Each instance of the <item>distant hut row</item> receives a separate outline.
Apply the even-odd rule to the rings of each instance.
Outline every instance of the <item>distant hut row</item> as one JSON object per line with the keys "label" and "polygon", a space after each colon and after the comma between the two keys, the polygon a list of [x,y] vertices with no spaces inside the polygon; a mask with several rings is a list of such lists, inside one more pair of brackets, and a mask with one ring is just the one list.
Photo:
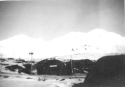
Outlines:
{"label": "distant hut row", "polygon": [[77,60],[61,61],[60,60],[53,58],[49,59],[45,59],[40,61],[36,63],[37,62],[33,63],[24,61],[26,60],[21,60],[21,59],[16,61],[15,63],[22,63],[22,65],[18,64],[14,65],[8,65],[7,64],[6,69],[8,69],[15,72],[17,69],[18,73],[22,73],[22,72],[27,74],[31,74],[44,75],[71,75],[77,73],[83,73],[81,74],[88,72],[89,72],[89,71],[91,67],[94,63],[94,62],[88,59],[82,60]]}

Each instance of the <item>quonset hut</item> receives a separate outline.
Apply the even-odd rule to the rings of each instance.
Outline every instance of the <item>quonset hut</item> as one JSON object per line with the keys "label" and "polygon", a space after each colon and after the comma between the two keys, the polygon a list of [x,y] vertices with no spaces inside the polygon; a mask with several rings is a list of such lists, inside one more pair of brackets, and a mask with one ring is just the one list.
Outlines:
{"label": "quonset hut", "polygon": [[82,73],[89,72],[94,63],[94,62],[88,59],[84,59],[86,60],[80,60],[77,62],[78,61],[75,62],[74,60],[74,65],[76,68],[77,69],[79,70],[75,72],[78,73],[76,72]]}
{"label": "quonset hut", "polygon": [[49,59],[44,59],[46,60],[43,60],[37,63],[37,74],[40,75],[70,75],[74,73],[86,73],[84,71],[90,72],[89,71],[89,70],[93,64],[93,62],[92,61],[87,59],[85,60],[72,60],[65,62],[60,61],[60,60],[53,59],[47,60]]}
{"label": "quonset hut", "polygon": [[[92,65],[93,67],[94,62],[88,59],[84,59],[86,60],[71,60],[67,62],[66,61],[66,66],[68,70],[68,72],[67,70],[68,74],[77,73],[82,73],[89,72],[89,71],[91,67]],[[71,67],[71,65],[72,65],[72,66]]]}
{"label": "quonset hut", "polygon": [[87,75],[84,82],[79,84],[76,84],[72,87],[125,87],[125,55],[111,55],[102,57],[99,59],[97,61],[92,67],[90,71]]}
{"label": "quonset hut", "polygon": [[64,62],[54,59],[53,60],[49,60],[45,59],[47,60],[43,60],[37,63],[37,74],[40,75],[66,75],[67,73],[67,69]]}

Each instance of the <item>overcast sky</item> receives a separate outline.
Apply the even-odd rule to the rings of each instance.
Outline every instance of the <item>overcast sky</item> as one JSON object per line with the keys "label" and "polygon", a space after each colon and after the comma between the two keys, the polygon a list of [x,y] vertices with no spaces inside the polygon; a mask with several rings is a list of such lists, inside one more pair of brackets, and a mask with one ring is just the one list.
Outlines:
{"label": "overcast sky", "polygon": [[114,32],[124,36],[125,32],[123,27],[124,21],[124,0],[43,0],[39,1],[12,1],[1,1],[0,4],[0,40],[6,39],[15,35],[22,34],[35,38],[41,38],[47,41],[74,31],[75,32],[88,32],[96,28],[99,28],[104,29],[108,31]]}

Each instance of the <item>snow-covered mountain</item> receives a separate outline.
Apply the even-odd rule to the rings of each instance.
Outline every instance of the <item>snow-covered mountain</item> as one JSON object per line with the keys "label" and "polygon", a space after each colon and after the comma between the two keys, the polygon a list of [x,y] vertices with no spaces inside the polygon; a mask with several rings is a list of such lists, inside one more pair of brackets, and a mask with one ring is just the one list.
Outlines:
{"label": "snow-covered mountain", "polygon": [[[72,48],[72,51],[80,53],[124,53],[125,51],[125,37],[123,37],[117,34],[112,32],[108,32],[100,29],[96,29],[87,33],[76,32],[72,32],[67,35],[57,38],[49,42],[53,42],[53,44],[56,44],[57,43],[61,45],[62,47],[63,48],[67,50],[71,50]],[[123,50],[120,50],[121,49]]]}
{"label": "snow-covered mountain", "polygon": [[25,58],[30,58],[29,52],[34,52],[34,55],[32,55],[36,58],[59,56],[63,56],[67,55],[76,54],[88,53],[89,55],[94,53],[98,54],[97,53],[103,54],[101,53],[125,53],[125,37],[123,37],[115,33],[106,31],[101,29],[95,29],[87,33],[76,32],[72,32],[68,34],[54,39],[50,41],[45,41],[42,39],[31,38],[25,35],[20,35],[14,36],[5,40],[0,41],[0,53],[4,55],[6,57],[13,57],[20,58],[18,57]]}
{"label": "snow-covered mountain", "polygon": [[47,43],[43,40],[38,38],[37,39],[28,37],[28,36],[20,34],[21,35],[14,36],[5,40],[0,41],[0,53],[4,55],[2,56],[9,57],[19,57],[17,58],[21,57],[26,58],[24,57],[29,57],[29,52],[32,52],[33,50],[33,52],[38,50],[42,48],[43,49],[45,44]]}

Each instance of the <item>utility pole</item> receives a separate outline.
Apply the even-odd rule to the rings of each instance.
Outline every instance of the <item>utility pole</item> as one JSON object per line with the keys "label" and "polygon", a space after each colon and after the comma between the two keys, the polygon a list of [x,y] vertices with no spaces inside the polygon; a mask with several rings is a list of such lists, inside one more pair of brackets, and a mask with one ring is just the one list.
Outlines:
{"label": "utility pole", "polygon": [[1,58],[1,62],[0,69],[0,73],[2,70],[2,64],[3,60],[2,62],[2,56],[4,55],[0,54]]}
{"label": "utility pole", "polygon": [[0,54],[2,60],[2,56],[4,55]]}
{"label": "utility pole", "polygon": [[70,55],[71,61],[70,59],[71,63],[71,65],[72,75],[74,73],[73,70],[73,66],[72,59],[72,55]]}
{"label": "utility pole", "polygon": [[[70,55],[71,61],[70,59],[71,63],[71,65],[72,75],[74,73],[73,66],[72,58],[72,54]],[[73,47],[71,51],[73,51],[74,53],[74,51]]]}
{"label": "utility pole", "polygon": [[30,52],[29,55],[31,55],[31,75],[32,73],[32,62],[33,56],[33,52]]}

